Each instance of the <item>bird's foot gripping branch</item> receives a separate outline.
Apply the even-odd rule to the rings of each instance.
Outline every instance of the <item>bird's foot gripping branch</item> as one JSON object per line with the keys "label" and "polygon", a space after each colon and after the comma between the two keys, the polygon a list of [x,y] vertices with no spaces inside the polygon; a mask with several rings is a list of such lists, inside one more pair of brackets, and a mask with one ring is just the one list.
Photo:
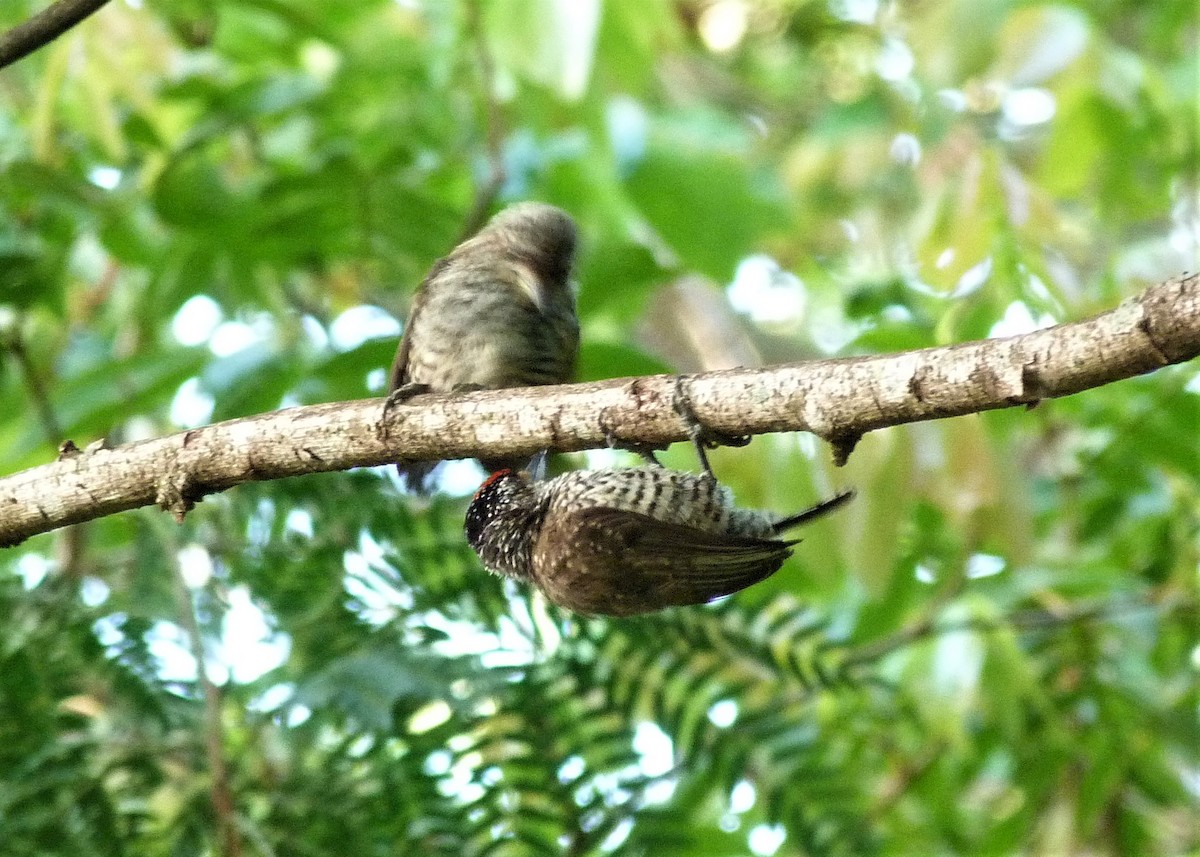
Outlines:
{"label": "bird's foot gripping branch", "polygon": [[[530,457],[543,449],[566,451],[603,447],[613,437],[648,447],[691,439],[691,427],[675,409],[677,376],[665,375],[589,383],[432,396],[389,410],[381,432],[382,399],[312,405],[243,418],[109,449],[88,447],[83,452],[0,478],[0,545],[11,545],[60,527],[181,496],[188,502],[242,483],[411,460]],[[855,357],[755,369],[728,370],[687,377],[687,391],[695,415],[706,427],[732,436],[806,430],[837,444],[884,427],[1040,402],[1076,393],[1192,359],[1200,353],[1200,275],[1192,274],[1165,281],[1097,316],[1020,335],[888,355]]]}

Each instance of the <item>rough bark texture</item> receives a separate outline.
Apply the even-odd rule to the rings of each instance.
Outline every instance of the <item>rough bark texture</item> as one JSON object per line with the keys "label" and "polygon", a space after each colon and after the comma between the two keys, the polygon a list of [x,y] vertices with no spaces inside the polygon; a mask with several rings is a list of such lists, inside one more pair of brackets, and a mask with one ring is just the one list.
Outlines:
{"label": "rough bark texture", "polygon": [[67,442],[58,461],[0,478],[0,545],[14,545],[34,534],[155,502],[180,518],[202,497],[245,482],[383,464],[399,460],[523,456],[544,448],[565,451],[604,446],[609,431],[619,440],[658,445],[687,439],[687,428],[674,406],[678,388],[689,398],[696,415],[711,429],[735,435],[808,430],[832,442],[842,459],[864,433],[887,426],[1021,405],[1071,394],[1188,360],[1200,354],[1200,275],[1185,275],[1155,286],[1103,315],[1022,335],[883,356],[827,360],[752,370],[731,370],[688,376],[657,376],[572,385],[418,398],[392,409],[383,423],[383,399],[306,406],[230,421],[111,449],[95,444],[82,452]]}

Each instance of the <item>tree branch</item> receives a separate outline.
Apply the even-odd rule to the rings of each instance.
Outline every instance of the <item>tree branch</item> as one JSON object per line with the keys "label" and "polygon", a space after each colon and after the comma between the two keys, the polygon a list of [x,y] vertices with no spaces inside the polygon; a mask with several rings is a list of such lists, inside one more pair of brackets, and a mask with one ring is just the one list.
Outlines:
{"label": "tree branch", "polygon": [[[604,446],[608,437],[654,446],[681,441],[689,434],[674,406],[677,377],[667,375],[570,385],[415,398],[384,413],[381,399],[304,406],[231,421],[110,449],[96,443],[82,452],[67,444],[58,461],[0,478],[0,545],[10,545],[61,526],[155,503],[181,518],[201,497],[242,483],[415,459],[520,457],[544,449],[570,451]],[[1019,405],[1032,405],[1185,361],[1200,354],[1200,275],[1185,275],[1155,286],[1099,316],[1022,335],[889,355],[825,360],[752,370],[740,369],[685,376],[683,387],[699,420],[718,432],[735,435],[808,430],[831,442],[842,459],[864,433],[884,427]]]}
{"label": "tree branch", "polygon": [[86,18],[106,4],[109,0],[58,0],[28,20],[0,35],[0,68],[6,67],[47,44]]}

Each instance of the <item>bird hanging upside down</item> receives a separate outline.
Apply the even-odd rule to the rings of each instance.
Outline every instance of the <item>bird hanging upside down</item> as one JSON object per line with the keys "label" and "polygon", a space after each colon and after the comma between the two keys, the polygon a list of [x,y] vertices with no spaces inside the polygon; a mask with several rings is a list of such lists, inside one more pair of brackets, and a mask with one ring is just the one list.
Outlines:
{"label": "bird hanging upside down", "polygon": [[467,511],[465,529],[468,541],[490,571],[532,583],[553,603],[579,613],[618,616],[636,615],[675,606],[700,604],[737,592],[766,578],[778,570],[797,541],[778,538],[781,532],[825,515],[852,498],[852,492],[843,493],[788,518],[735,506],[730,492],[709,475],[697,475],[651,466],[629,468],[571,472],[545,482],[533,482],[510,469],[494,473],[480,488]]}

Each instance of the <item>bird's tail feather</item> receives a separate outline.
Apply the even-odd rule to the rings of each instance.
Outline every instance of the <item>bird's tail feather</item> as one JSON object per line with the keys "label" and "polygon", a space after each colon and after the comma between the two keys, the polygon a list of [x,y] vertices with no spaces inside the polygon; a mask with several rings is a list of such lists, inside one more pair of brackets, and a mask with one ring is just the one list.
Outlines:
{"label": "bird's tail feather", "polygon": [[827,500],[821,502],[808,509],[774,523],[773,529],[776,534],[821,517],[833,511],[854,497],[855,492],[850,489]]}
{"label": "bird's tail feather", "polygon": [[433,471],[440,463],[439,461],[412,461],[397,464],[396,469],[403,479],[408,490],[420,495],[427,495],[431,492],[430,477]]}

